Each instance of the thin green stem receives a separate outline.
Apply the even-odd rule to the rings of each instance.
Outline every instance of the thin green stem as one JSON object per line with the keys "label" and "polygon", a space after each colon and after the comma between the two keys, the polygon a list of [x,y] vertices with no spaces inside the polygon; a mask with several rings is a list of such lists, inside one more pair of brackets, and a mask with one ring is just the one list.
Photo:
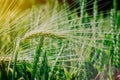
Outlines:
{"label": "thin green stem", "polygon": [[39,58],[42,51],[42,47],[44,42],[43,43],[44,39],[44,38],[45,37],[41,36],[38,46],[36,50],[36,51],[33,63],[33,67],[32,74],[32,79],[30,80],[34,80],[37,69],[37,63],[39,62]]}
{"label": "thin green stem", "polygon": [[99,26],[98,25],[97,20],[98,22],[98,9],[97,2],[98,4],[97,0],[94,0],[94,7],[93,5],[94,9],[94,12],[93,10],[94,17],[95,27]]}
{"label": "thin green stem", "polygon": [[18,41],[16,43],[16,47],[14,53],[14,58],[13,69],[12,80],[15,80],[15,73],[17,60],[18,52],[20,41],[20,39],[18,37],[16,41]]}

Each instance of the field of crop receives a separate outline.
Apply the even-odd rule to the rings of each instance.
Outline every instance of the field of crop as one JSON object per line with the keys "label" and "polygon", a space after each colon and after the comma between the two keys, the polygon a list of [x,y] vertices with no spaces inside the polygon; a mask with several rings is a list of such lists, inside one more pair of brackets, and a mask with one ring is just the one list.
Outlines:
{"label": "field of crop", "polygon": [[[65,1],[61,4],[56,0],[49,0],[45,2],[42,0],[40,4],[36,4],[34,1],[30,0],[0,0],[0,80],[120,80],[120,25],[119,20],[120,22],[120,11],[116,10],[117,6],[116,7],[117,0],[114,0],[113,9],[104,13],[98,13],[98,7],[97,2],[100,0],[96,0],[92,3],[86,4],[86,0],[79,0],[80,5],[81,4],[80,8],[79,17],[77,11],[76,13],[77,8],[70,10],[68,5]],[[93,13],[91,16],[87,11],[86,5],[93,4]],[[72,4],[70,5],[74,6],[77,4]]]}

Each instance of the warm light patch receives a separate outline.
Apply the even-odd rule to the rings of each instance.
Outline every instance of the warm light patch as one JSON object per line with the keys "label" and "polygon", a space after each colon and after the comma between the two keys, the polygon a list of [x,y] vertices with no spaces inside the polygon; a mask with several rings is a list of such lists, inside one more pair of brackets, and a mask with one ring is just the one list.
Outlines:
{"label": "warm light patch", "polygon": [[0,0],[0,9],[1,9],[5,8],[3,9],[13,10],[15,8],[17,8],[23,11],[24,10],[31,8],[33,5],[41,4],[45,4],[46,2],[46,0]]}

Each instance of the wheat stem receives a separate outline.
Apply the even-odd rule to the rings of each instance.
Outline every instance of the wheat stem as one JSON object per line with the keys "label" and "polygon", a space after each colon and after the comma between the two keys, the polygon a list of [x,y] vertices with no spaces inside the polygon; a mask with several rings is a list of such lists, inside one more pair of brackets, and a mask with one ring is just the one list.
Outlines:
{"label": "wheat stem", "polygon": [[32,75],[32,79],[30,80],[34,80],[37,69],[37,63],[38,65],[40,55],[42,51],[42,47],[44,42],[44,38],[45,37],[41,36],[38,46],[36,50],[35,56],[33,62],[33,66]]}
{"label": "wheat stem", "polygon": [[20,41],[20,39],[18,37],[16,41],[18,41],[16,43],[16,47],[14,53],[14,58],[13,69],[12,80],[16,79],[15,78],[15,76],[16,64],[17,60],[18,52]]}

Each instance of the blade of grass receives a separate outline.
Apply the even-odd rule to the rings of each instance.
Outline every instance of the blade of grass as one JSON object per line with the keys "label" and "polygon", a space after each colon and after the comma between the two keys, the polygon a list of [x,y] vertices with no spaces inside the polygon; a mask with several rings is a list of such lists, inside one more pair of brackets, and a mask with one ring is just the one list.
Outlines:
{"label": "blade of grass", "polygon": [[37,63],[39,62],[39,58],[42,51],[42,47],[44,42],[44,36],[41,36],[40,39],[38,46],[36,50],[35,56],[33,62],[33,66],[32,75],[32,79],[30,80],[34,80],[37,69]]}
{"label": "blade of grass", "polygon": [[17,38],[16,43],[16,47],[14,53],[14,58],[13,69],[12,80],[15,80],[15,72],[17,59],[19,47],[20,42],[20,38]]}

